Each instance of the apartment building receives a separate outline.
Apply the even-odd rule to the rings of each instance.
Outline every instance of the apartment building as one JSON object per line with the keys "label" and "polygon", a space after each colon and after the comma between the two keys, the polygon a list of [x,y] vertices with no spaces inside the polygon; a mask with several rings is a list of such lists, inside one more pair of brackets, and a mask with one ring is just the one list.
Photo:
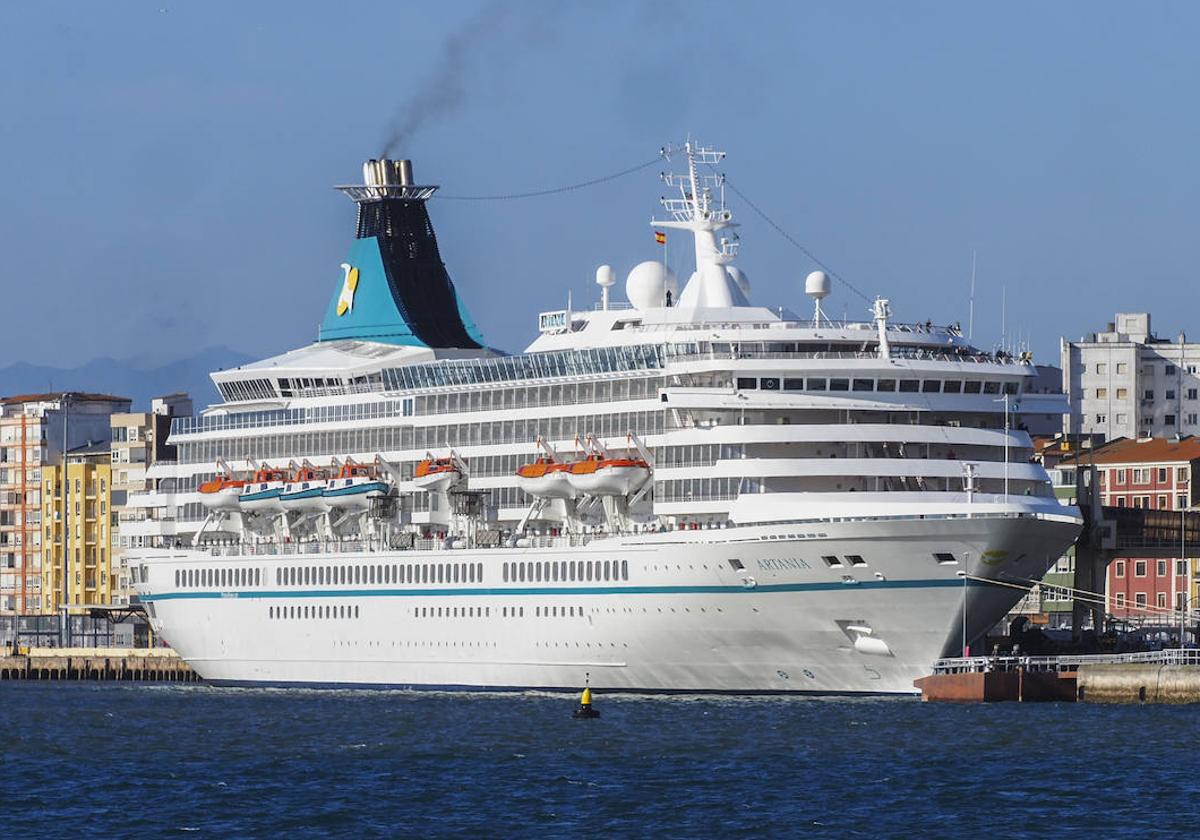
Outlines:
{"label": "apartment building", "polygon": [[103,441],[68,452],[65,485],[62,480],[62,465],[49,465],[42,469],[42,516],[41,613],[56,614],[64,602],[69,606],[100,605],[111,604],[114,585],[110,541],[112,523],[112,470],[108,443]]}
{"label": "apartment building", "polygon": [[1105,329],[1075,343],[1062,338],[1060,347],[1063,379],[1071,408],[1067,431],[1072,434],[1101,433],[1108,439],[1200,434],[1200,344],[1188,343],[1183,333],[1170,340],[1157,338],[1152,331],[1150,313],[1118,313]]}
{"label": "apartment building", "polygon": [[0,398],[0,614],[32,614],[42,610],[42,567],[43,471],[49,466],[62,464],[64,447],[69,451],[101,443],[107,445],[111,434],[109,419],[114,412],[129,411],[129,399],[104,394],[82,393],[21,395]]}
{"label": "apartment building", "polygon": [[[1196,479],[1200,472],[1200,438],[1189,436],[1181,438],[1162,438],[1119,439],[1078,457],[1079,467],[1095,466],[1101,503],[1106,506],[1175,511],[1195,509],[1200,502]],[[1106,578],[1106,596],[1108,613],[1133,624],[1170,624],[1169,611],[1195,607],[1192,581],[1197,570],[1196,556],[1200,556],[1200,545],[1190,545],[1181,538],[1180,557],[1166,559],[1131,556],[1115,558],[1108,566]]]}
{"label": "apartment building", "polygon": [[191,416],[193,409],[192,401],[184,392],[153,398],[149,412],[122,412],[111,415],[111,451],[113,528],[111,534],[112,571],[116,578],[112,594],[113,604],[128,604],[132,593],[130,579],[125,559],[125,549],[144,545],[137,523],[144,522],[147,516],[146,508],[128,506],[130,494],[152,493],[158,489],[158,481],[151,477],[150,468],[157,463],[173,462],[176,457],[176,449],[167,443],[173,417]]}

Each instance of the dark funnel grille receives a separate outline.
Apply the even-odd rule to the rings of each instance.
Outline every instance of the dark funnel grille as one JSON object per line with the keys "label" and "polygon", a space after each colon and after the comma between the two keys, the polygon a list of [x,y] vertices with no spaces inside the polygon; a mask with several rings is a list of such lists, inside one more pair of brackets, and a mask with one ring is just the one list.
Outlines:
{"label": "dark funnel grille", "polygon": [[424,201],[403,199],[386,199],[359,204],[356,238],[376,237],[392,295],[399,311],[416,337],[432,348],[477,348],[481,346],[469,335],[460,315],[454,287],[440,256],[434,231]]}

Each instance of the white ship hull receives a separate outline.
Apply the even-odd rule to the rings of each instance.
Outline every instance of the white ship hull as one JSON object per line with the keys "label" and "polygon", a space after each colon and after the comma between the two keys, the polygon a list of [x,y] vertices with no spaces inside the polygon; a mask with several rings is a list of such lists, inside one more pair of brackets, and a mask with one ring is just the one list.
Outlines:
{"label": "white ship hull", "polygon": [[[1015,587],[974,583],[964,592],[961,560],[969,551],[971,575],[997,580],[1037,578],[1073,538],[1078,526],[1071,516],[910,519],[774,525],[608,538],[569,548],[355,552],[218,557],[206,551],[164,550],[144,555],[138,587],[159,632],[204,678],[219,683],[486,689],[577,690],[586,677],[599,689],[635,692],[913,693],[913,680],[928,673],[935,658],[958,649],[963,634],[962,605],[967,594],[967,635],[980,636],[1024,593]],[[446,568],[442,583],[406,583],[381,574],[377,583],[276,584],[279,567],[305,567],[340,581],[341,566],[400,568]],[[617,561],[628,564],[628,580],[504,580],[505,564],[534,563],[553,571],[586,561],[609,562],[609,577],[619,575]],[[226,570],[226,584],[187,586],[202,570]],[[830,568],[821,558],[859,556],[867,565]],[[869,628],[871,643],[856,645],[853,628]],[[937,563],[937,552],[953,553],[960,563]],[[467,566],[481,569],[482,579],[468,580]],[[257,568],[259,585],[233,584],[232,579],[252,581]],[[448,582],[454,565],[463,570],[458,582]]]}

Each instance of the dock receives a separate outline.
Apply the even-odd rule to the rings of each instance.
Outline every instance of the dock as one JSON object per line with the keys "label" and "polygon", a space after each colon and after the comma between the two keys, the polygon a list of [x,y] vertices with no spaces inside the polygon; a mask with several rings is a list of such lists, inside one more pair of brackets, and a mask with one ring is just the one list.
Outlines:
{"label": "dock", "polygon": [[1123,654],[963,657],[942,659],[935,663],[933,674],[913,681],[926,702],[1079,702],[1136,704],[1157,703],[1200,703],[1200,649],[1169,649],[1165,650]]}
{"label": "dock", "polygon": [[124,681],[194,683],[201,682],[200,677],[174,651],[167,648],[33,648],[0,656],[0,680],[91,681]]}

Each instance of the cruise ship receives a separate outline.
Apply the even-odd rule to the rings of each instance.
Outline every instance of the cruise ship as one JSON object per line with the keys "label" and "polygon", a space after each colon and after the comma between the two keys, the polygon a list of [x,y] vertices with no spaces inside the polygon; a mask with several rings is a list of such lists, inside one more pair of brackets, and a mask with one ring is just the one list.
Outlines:
{"label": "cruise ship", "polygon": [[694,250],[694,267],[683,286],[661,258],[631,267],[621,290],[612,267],[599,266],[595,304],[536,313],[537,335],[521,354],[488,347],[448,275],[427,209],[437,187],[417,184],[407,160],[367,160],[362,184],[339,187],[357,206],[356,232],[312,345],[213,375],[223,401],[172,426],[178,462],[153,466],[160,488],[137,499],[162,530],[129,556],[132,579],[153,627],[206,679],[217,684],[555,690],[758,693],[909,693],[938,657],[970,648],[1077,537],[1081,514],[1057,500],[1021,426],[1022,414],[1065,413],[1063,397],[1030,392],[1035,370],[1029,357],[979,351],[953,326],[902,322],[884,298],[865,303],[859,323],[831,319],[821,310],[832,281],[818,270],[803,281],[812,317],[752,303],[720,169],[724,153],[692,143],[663,151],[671,169],[654,236],[683,237]]}

